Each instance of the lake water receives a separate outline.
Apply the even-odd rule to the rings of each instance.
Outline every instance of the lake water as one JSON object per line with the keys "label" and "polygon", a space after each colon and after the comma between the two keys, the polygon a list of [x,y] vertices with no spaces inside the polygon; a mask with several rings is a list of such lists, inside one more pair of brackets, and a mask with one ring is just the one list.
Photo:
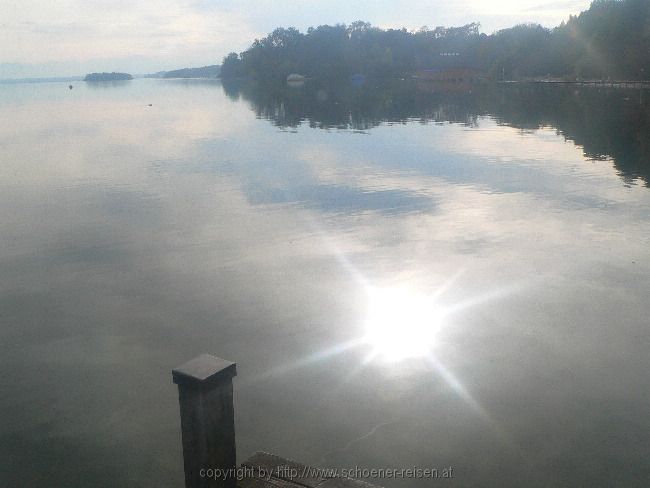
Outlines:
{"label": "lake water", "polygon": [[[260,449],[320,466],[453,468],[454,480],[373,480],[386,486],[646,486],[650,475],[650,187],[650,92],[566,88],[430,86],[399,82],[386,86],[237,87],[208,82],[137,80],[120,84],[53,83],[0,85],[0,486],[180,487],[183,480],[177,393],[169,370],[204,351],[238,362],[235,404],[239,460]],[[434,317],[435,335],[425,334],[417,325]]]}

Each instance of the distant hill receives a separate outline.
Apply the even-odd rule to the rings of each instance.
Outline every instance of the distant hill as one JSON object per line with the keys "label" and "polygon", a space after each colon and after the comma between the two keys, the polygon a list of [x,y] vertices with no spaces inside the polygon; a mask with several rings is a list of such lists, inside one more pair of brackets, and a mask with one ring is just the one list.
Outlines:
{"label": "distant hill", "polygon": [[88,74],[84,77],[84,81],[107,81],[130,80],[134,79],[131,74],[125,73],[112,72],[110,73],[105,72],[101,73],[92,73]]}
{"label": "distant hill", "polygon": [[219,76],[221,65],[211,65],[198,68],[186,68],[164,72],[163,72],[161,77],[166,78],[215,78]]}
{"label": "distant hill", "polygon": [[142,76],[145,78],[163,78],[166,73],[166,71],[161,71],[151,74],[146,74]]}

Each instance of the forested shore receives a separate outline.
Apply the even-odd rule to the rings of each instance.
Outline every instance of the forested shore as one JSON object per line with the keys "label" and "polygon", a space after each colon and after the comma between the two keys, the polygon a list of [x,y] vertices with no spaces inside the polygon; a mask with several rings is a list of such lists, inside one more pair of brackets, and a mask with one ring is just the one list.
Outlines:
{"label": "forested shore", "polygon": [[474,69],[490,80],[514,80],[548,78],[571,80],[602,79],[650,80],[650,2],[646,0],[595,0],[588,10],[551,29],[535,24],[522,24],[490,34],[482,33],[477,23],[456,27],[423,27],[415,31],[404,29],[381,29],[361,20],[353,23],[311,27],[304,33],[294,28],[278,28],[264,38],[255,40],[249,48],[241,53],[231,53],[223,59],[221,78],[249,78],[261,80],[284,80],[290,72],[321,79],[343,78],[356,74],[380,77],[398,77],[414,74],[420,70],[443,69],[461,67]]}

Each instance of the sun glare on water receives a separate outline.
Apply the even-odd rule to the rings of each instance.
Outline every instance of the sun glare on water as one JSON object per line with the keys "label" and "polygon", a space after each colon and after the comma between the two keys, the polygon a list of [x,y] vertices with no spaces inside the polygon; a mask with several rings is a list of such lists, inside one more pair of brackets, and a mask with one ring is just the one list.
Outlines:
{"label": "sun glare on water", "polygon": [[395,288],[373,289],[368,291],[369,298],[365,340],[373,349],[371,357],[380,357],[389,361],[400,361],[405,359],[426,356],[434,346],[437,332],[441,324],[443,316],[442,311],[436,307],[432,298],[406,289]]}

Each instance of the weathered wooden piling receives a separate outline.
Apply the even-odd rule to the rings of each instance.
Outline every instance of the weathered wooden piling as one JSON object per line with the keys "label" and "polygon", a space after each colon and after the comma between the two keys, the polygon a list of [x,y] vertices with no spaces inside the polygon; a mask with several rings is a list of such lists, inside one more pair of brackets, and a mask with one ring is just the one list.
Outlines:
{"label": "weathered wooden piling", "polygon": [[178,386],[186,488],[235,488],[237,483],[235,474],[236,460],[233,396],[233,378],[236,374],[236,364],[204,353],[172,371],[173,380]]}
{"label": "weathered wooden piling", "polygon": [[[232,379],[236,374],[236,364],[210,355],[204,354],[173,370],[173,381],[178,385],[186,488],[381,488],[364,481],[350,478],[332,468],[314,468],[269,453],[257,452],[237,469],[236,462]],[[369,476],[361,473],[375,471],[359,469],[360,476]]]}

